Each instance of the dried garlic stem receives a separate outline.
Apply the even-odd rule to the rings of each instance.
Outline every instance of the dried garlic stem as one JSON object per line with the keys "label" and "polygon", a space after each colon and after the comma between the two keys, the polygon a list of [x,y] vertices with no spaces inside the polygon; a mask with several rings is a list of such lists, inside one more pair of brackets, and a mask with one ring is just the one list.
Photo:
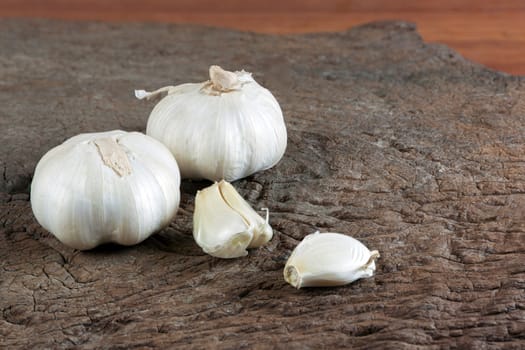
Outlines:
{"label": "dried garlic stem", "polygon": [[160,88],[152,92],[148,92],[145,90],[135,90],[135,97],[138,99],[144,99],[148,100],[153,98],[165,92],[169,93],[170,94],[175,87],[173,86],[167,86]]}
{"label": "dried garlic stem", "polygon": [[100,138],[93,141],[97,148],[100,156],[105,165],[111,168],[115,173],[121,177],[132,174],[132,168],[129,159],[126,153],[123,149],[113,138],[106,137],[104,138]]}
{"label": "dried garlic stem", "polygon": [[237,75],[233,72],[227,71],[216,65],[211,65],[209,71],[210,79],[214,89],[218,91],[225,92],[238,89],[241,87],[241,83],[239,80]]}

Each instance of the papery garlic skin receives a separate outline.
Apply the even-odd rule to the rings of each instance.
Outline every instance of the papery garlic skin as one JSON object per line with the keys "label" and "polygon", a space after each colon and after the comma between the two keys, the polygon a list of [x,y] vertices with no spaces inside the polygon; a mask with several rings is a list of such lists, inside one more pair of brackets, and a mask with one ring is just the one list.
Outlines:
{"label": "papery garlic skin", "polygon": [[151,93],[140,90],[136,91],[137,98],[149,98],[163,92],[169,93],[153,108],[147,123],[147,134],[161,141],[172,151],[180,167],[182,178],[234,181],[273,166],[281,159],[285,151],[287,142],[287,134],[282,111],[275,97],[252,78],[251,74],[244,71],[228,72],[217,66],[211,66],[210,71],[211,80],[203,83],[189,84],[163,88]]}
{"label": "papery garlic skin", "polygon": [[265,220],[257,214],[239,194],[232,185],[225,181],[221,181],[197,192],[193,220],[193,233],[196,243],[207,253],[213,256],[223,258],[235,258],[248,255],[247,248],[259,247],[271,240],[273,232],[268,222],[268,213]]}
{"label": "papery garlic skin", "polygon": [[85,250],[93,248],[100,244],[112,242],[124,245],[131,245],[139,243],[155,232],[168,225],[176,214],[180,198],[180,175],[177,164],[173,156],[166,147],[156,140],[141,133],[116,130],[108,132],[83,134],[73,137],[46,153],[37,165],[31,187],[31,204],[34,215],[39,223],[64,244],[80,250]]}
{"label": "papery garlic skin", "polygon": [[371,251],[359,241],[349,236],[337,233],[322,233],[316,232],[305,237],[293,251],[284,268],[284,279],[293,286],[297,288],[308,287],[315,287],[338,286],[348,284],[358,279],[373,276],[376,267],[375,260],[380,256],[378,250]]}

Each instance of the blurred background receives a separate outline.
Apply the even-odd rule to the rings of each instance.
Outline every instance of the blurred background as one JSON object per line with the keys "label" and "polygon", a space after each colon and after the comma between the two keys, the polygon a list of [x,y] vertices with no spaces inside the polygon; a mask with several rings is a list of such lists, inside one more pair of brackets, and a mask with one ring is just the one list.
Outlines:
{"label": "blurred background", "polygon": [[265,0],[259,1],[241,0],[33,0],[0,0],[0,18],[19,17],[46,18],[74,20],[129,21],[145,21],[202,24],[263,33],[280,34],[337,31],[341,31],[356,25],[377,20],[397,19],[415,22],[425,41],[443,43],[455,49],[463,56],[494,69],[513,74],[525,75],[525,0],[426,0]]}

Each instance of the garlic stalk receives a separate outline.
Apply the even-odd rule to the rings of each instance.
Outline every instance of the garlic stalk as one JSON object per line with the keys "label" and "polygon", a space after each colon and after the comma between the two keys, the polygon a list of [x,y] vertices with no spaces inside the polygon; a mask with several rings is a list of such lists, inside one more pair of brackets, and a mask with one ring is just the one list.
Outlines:
{"label": "garlic stalk", "polygon": [[270,217],[266,208],[266,220],[259,216],[239,194],[231,184],[223,180],[197,192],[195,200],[195,208],[193,220],[193,233],[196,243],[208,254],[222,258],[234,258],[248,255],[246,248],[258,248],[272,239],[273,232],[268,222]]}
{"label": "garlic stalk", "polygon": [[156,140],[141,133],[116,130],[108,132],[83,134],[73,137],[46,153],[37,165],[31,187],[31,206],[37,221],[66,245],[82,250],[90,249],[100,244],[111,242],[127,245],[132,245],[142,241],[152,234],[170,223],[178,208],[180,196],[180,175],[176,161],[168,149]]}
{"label": "garlic stalk", "polygon": [[359,241],[351,237],[337,233],[322,233],[316,232],[305,237],[293,251],[284,268],[284,279],[293,286],[297,288],[319,286],[336,286],[348,284],[358,279],[373,276],[376,267],[375,260],[380,256],[377,250],[371,251]]}
{"label": "garlic stalk", "polygon": [[159,140],[169,148],[177,160],[183,178],[233,181],[274,166],[282,157],[285,151],[287,140],[287,133],[281,109],[273,95],[254,80],[251,74],[244,71],[229,72],[218,66],[211,66],[209,70],[210,80],[202,83],[186,84],[165,87],[152,92],[136,89],[135,94],[138,99],[148,99],[164,93],[168,93],[153,109],[147,122],[147,134]]}

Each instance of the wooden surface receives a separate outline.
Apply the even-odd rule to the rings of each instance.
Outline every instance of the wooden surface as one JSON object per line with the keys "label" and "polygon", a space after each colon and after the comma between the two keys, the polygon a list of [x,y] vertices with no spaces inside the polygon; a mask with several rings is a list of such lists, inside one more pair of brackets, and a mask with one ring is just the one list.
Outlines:
{"label": "wooden surface", "polygon": [[[0,219],[0,349],[355,349],[360,350],[407,349],[523,349],[525,338],[525,88],[524,78],[495,73],[462,58],[446,46],[424,43],[412,24],[378,22],[340,33],[288,36],[271,36],[186,25],[0,20]],[[269,207],[274,237],[264,248],[251,250],[245,258],[226,260],[205,255],[192,239],[195,190],[210,183],[183,181],[180,210],[168,228],[133,247],[106,246],[83,253],[67,247],[38,225],[30,211],[29,186],[36,162],[46,151],[77,133],[118,129],[143,131],[155,101],[139,101],[133,97],[133,88],[154,89],[164,85],[205,81],[210,61],[232,69],[246,69],[276,96],[283,110],[289,138],[286,153],[277,166],[233,183],[254,208]],[[283,267],[293,248],[306,235],[316,231],[350,234],[381,253],[375,276],[343,287],[294,289],[283,280]]]}
{"label": "wooden surface", "polygon": [[428,1],[412,0],[391,1],[385,0],[360,0],[356,1],[332,0],[281,1],[277,0],[256,1],[224,0],[217,5],[218,1],[162,0],[139,0],[117,1],[95,0],[46,0],[1,0],[0,5],[0,17],[39,17],[81,20],[134,21],[151,21],[204,24],[265,33],[294,33],[339,31],[370,21],[389,19],[413,21],[426,41],[445,43],[466,57],[494,69],[514,74],[525,75],[525,2],[518,0],[488,1],[476,1],[432,0]]}

